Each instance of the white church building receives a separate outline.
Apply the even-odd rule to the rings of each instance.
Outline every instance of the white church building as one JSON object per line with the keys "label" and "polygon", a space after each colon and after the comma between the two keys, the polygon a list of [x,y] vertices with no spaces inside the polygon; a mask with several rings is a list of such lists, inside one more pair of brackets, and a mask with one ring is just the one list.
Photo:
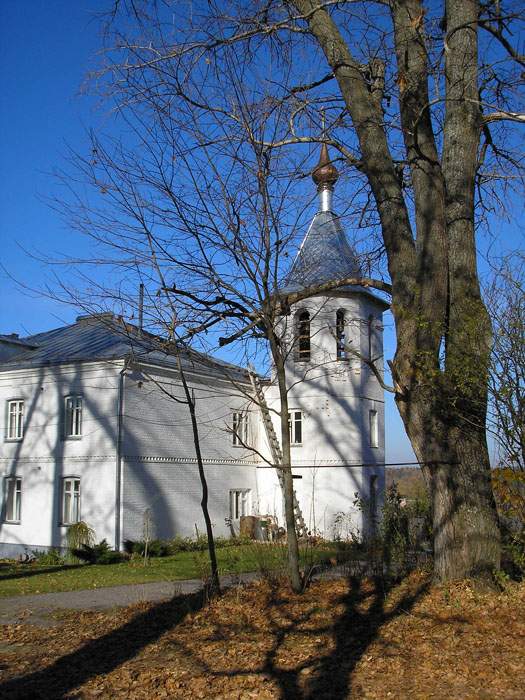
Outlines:
{"label": "white church building", "polygon": [[[155,537],[194,536],[205,531],[200,504],[201,492],[188,406],[173,399],[183,397],[177,358],[163,353],[152,336],[108,313],[79,317],[75,324],[23,338],[14,335],[0,336],[0,411],[4,412],[0,445],[0,475],[2,479],[2,507],[0,529],[0,556],[16,556],[30,550],[64,546],[68,525],[82,520],[94,529],[97,540],[105,539],[118,550],[126,539],[142,539],[145,516]],[[345,287],[299,302],[282,321],[282,336],[290,349],[286,363],[292,460],[297,505],[307,532],[331,539],[368,531],[367,516],[354,505],[356,492],[376,510],[384,492],[384,395],[379,380],[362,358],[372,359],[382,374],[382,315],[388,304],[363,287]],[[227,536],[238,531],[242,515],[258,515],[284,525],[282,495],[265,414],[278,406],[278,394],[274,375],[254,382],[264,396],[263,406],[257,401],[249,371],[185,349],[181,356],[184,373],[195,395],[202,456],[209,488],[209,509],[215,534]],[[321,202],[282,287],[285,293],[360,273],[358,261],[332,208],[331,194],[338,175],[324,147],[314,177]]]}

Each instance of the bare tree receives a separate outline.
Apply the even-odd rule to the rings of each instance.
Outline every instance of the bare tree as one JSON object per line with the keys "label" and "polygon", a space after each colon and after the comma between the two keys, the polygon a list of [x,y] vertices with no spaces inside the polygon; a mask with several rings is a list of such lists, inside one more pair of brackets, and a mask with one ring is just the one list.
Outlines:
{"label": "bare tree", "polygon": [[[279,292],[286,252],[294,245],[294,207],[307,144],[317,140],[333,145],[346,170],[348,211],[361,210],[360,224],[380,229],[382,248],[371,235],[367,252],[376,257],[384,249],[390,284],[379,279],[334,280],[325,290],[353,282],[390,292],[398,346],[391,366],[396,403],[431,493],[434,524],[435,574],[440,581],[465,576],[486,578],[499,563],[500,549],[485,431],[492,326],[480,293],[476,261],[475,226],[490,206],[489,197],[503,198],[504,189],[520,176],[516,139],[508,127],[525,122],[525,115],[516,108],[525,60],[512,41],[523,20],[518,3],[454,0],[425,7],[420,0],[213,2],[186,9],[172,2],[125,0],[115,3],[108,27],[109,64],[99,79],[111,91],[126,133],[122,140],[105,145],[94,137],[92,156],[76,163],[109,203],[95,212],[83,201],[73,201],[77,226],[118,252],[113,265],[147,277],[154,263],[171,269],[168,293],[177,300],[178,322],[190,334],[221,329],[226,342],[242,337],[267,338],[281,384],[281,433],[286,490],[291,491],[286,393],[277,323],[290,303],[323,290],[309,289],[292,298]],[[286,509],[292,561],[297,549]],[[319,124],[322,106],[328,124]]]}
{"label": "bare tree", "polygon": [[486,294],[488,309],[492,319],[494,335],[489,381],[489,389],[490,427],[499,448],[499,465],[525,472],[525,291],[524,287],[525,271],[525,256],[519,253],[505,259],[496,271],[494,278]]}

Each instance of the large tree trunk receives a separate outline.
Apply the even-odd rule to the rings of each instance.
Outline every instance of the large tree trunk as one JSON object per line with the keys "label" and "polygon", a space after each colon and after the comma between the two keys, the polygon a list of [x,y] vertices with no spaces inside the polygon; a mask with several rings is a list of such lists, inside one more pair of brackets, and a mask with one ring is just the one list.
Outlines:
{"label": "large tree trunk", "polygon": [[500,562],[500,550],[499,531],[494,500],[491,487],[489,458],[484,427],[475,425],[465,416],[459,416],[453,406],[446,408],[441,387],[435,385],[434,389],[443,399],[438,403],[427,400],[398,401],[398,406],[408,434],[422,468],[431,495],[434,537],[434,576],[438,582],[468,577],[489,579]]}
{"label": "large tree trunk", "polygon": [[392,283],[392,310],[396,326],[397,348],[393,368],[397,404],[416,455],[421,463],[433,504],[436,579],[445,580],[467,576],[484,577],[499,564],[499,533],[495,506],[490,485],[490,469],[485,434],[487,375],[490,346],[490,322],[480,297],[474,231],[474,189],[481,118],[477,90],[477,28],[478,4],[475,0],[448,0],[446,4],[447,37],[445,122],[440,160],[429,108],[428,67],[423,4],[420,0],[395,0],[390,5],[395,34],[401,121],[415,204],[416,246],[402,184],[395,170],[383,122],[381,69],[372,61],[365,72],[354,57],[333,18],[318,0],[293,0],[297,9],[305,14],[311,32],[321,47],[338,83],[359,140],[363,172],[367,176],[379,213]]}

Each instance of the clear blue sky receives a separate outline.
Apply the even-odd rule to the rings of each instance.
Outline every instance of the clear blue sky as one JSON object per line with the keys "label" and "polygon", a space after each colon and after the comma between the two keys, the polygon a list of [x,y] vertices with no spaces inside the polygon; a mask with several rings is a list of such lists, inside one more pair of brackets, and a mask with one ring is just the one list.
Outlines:
{"label": "clear blue sky", "polygon": [[[0,169],[0,261],[9,274],[0,270],[0,293],[2,301],[0,320],[0,333],[17,332],[24,336],[73,321],[78,311],[36,294],[23,294],[9,275],[33,288],[41,288],[50,277],[50,271],[44,264],[27,255],[24,250],[33,253],[79,255],[86,243],[71,231],[45,200],[53,195],[57,187],[50,173],[63,165],[68,143],[80,152],[86,143],[85,130],[104,123],[106,116],[92,97],[81,94],[85,74],[97,64],[96,53],[100,48],[99,26],[93,15],[107,6],[107,0],[4,0],[0,4],[0,138],[1,142]],[[394,462],[414,459],[393,402],[387,397],[387,461]],[[523,231],[516,226],[497,222],[499,239],[487,238],[483,247],[491,246],[499,252],[518,248],[523,242]],[[392,357],[393,339],[391,319],[387,319],[385,357]]]}
{"label": "clear blue sky", "polygon": [[[41,286],[47,274],[43,264],[29,258],[23,251],[53,253],[58,251],[75,253],[81,243],[77,237],[69,232],[57,213],[43,200],[57,190],[50,172],[64,164],[67,143],[81,149],[86,128],[102,118],[102,114],[96,114],[94,100],[80,94],[84,77],[95,64],[95,53],[100,46],[97,23],[93,19],[93,13],[103,3],[87,0],[4,0],[0,5],[0,138],[1,144],[0,167],[0,211],[1,263],[13,277],[35,287]],[[4,272],[0,270],[0,292],[2,300],[0,332],[34,333],[70,320],[75,316],[75,311],[38,296],[30,298],[22,294]]]}

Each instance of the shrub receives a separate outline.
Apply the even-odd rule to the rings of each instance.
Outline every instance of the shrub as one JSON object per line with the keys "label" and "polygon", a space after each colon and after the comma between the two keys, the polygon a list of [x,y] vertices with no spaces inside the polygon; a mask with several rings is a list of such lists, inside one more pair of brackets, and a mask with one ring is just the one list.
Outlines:
{"label": "shrub", "polygon": [[[171,554],[187,551],[194,552],[206,551],[208,548],[208,543],[206,535],[201,535],[196,539],[185,537],[177,536],[168,542],[169,548]],[[234,546],[247,543],[249,541],[241,538],[228,538],[219,536],[214,539],[216,549]]]}
{"label": "shrub", "polygon": [[32,550],[32,558],[34,562],[40,565],[57,566],[63,565],[66,563],[66,559],[59,549],[54,548],[46,551],[38,550]]}
{"label": "shrub", "polygon": [[[180,552],[202,552],[207,551],[208,547],[207,536],[201,535],[196,539],[188,537],[177,536],[170,540],[161,540],[157,539],[149,541],[148,546],[148,556],[153,557],[162,557],[176,554]],[[247,544],[254,541],[243,538],[228,538],[219,536],[214,539],[216,549],[231,547]],[[128,540],[124,540],[124,550],[127,554],[132,555],[144,556],[145,542],[141,540]]]}
{"label": "shrub", "polygon": [[[161,540],[155,539],[148,542],[147,552],[149,557],[162,557],[167,556],[171,553],[170,543]],[[140,541],[126,540],[124,543],[124,549],[127,554],[134,555],[144,556],[146,544],[144,541]]]}
{"label": "shrub", "polygon": [[83,546],[81,545],[87,545],[92,546],[95,542],[95,532],[88,524],[83,521],[80,521],[67,527],[66,537],[68,552],[70,556],[74,556],[73,552]]}
{"label": "shrub", "polygon": [[86,544],[82,544],[80,548],[74,550],[73,553],[75,557],[90,564],[109,564],[121,562],[124,556],[119,552],[112,550],[104,538],[100,543],[91,545]]}
{"label": "shrub", "polygon": [[499,514],[502,539],[502,566],[505,572],[514,579],[521,580],[525,578],[525,472],[509,468],[499,468],[492,471],[492,483]]}

